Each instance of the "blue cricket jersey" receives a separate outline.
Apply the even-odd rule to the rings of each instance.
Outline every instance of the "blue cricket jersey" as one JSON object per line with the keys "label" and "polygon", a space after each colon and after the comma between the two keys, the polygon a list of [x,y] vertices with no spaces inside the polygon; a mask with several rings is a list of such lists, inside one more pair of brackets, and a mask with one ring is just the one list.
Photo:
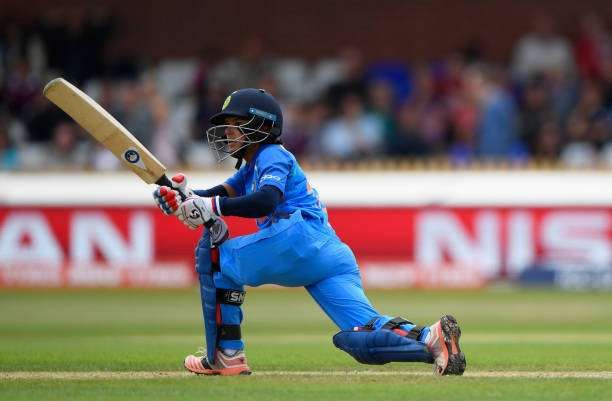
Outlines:
{"label": "blue cricket jersey", "polygon": [[259,228],[266,227],[279,218],[283,218],[300,209],[305,220],[317,220],[325,224],[327,223],[327,213],[319,199],[317,191],[310,186],[304,173],[294,156],[281,145],[273,144],[265,144],[259,146],[250,163],[245,164],[232,176],[225,182],[235,190],[237,196],[244,196],[257,191],[265,185],[270,185],[279,189],[283,195],[281,200],[274,212],[267,216],[256,219]]}

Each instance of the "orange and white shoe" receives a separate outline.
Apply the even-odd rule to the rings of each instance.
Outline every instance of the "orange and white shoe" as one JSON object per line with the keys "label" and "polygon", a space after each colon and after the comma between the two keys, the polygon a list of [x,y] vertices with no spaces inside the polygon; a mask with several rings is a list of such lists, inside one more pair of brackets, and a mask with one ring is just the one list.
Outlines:
{"label": "orange and white shoe", "polygon": [[216,352],[215,363],[211,364],[203,353],[202,351],[197,352],[201,355],[188,355],[184,361],[184,366],[186,370],[199,375],[222,375],[226,376],[241,375],[247,375],[251,374],[251,370],[247,364],[247,360],[244,351],[240,350],[231,356],[226,355],[223,351],[218,349]]}
{"label": "orange and white shoe", "polygon": [[461,330],[455,318],[450,315],[445,315],[437,322],[430,327],[430,334],[427,342],[427,346],[434,358],[434,373],[441,375],[462,375],[466,367],[466,359],[459,346],[459,341],[461,334]]}

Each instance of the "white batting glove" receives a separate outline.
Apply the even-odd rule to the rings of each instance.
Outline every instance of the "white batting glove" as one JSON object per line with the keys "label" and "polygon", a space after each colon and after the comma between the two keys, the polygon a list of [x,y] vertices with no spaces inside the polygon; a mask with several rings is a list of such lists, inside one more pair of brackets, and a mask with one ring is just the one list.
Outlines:
{"label": "white batting glove", "polygon": [[185,175],[181,173],[177,173],[170,179],[172,183],[172,187],[175,189],[179,190],[188,197],[194,196],[194,193],[192,189],[187,186],[187,179]]}
{"label": "white batting glove", "polygon": [[213,198],[206,198],[195,196],[191,196],[181,203],[176,214],[180,221],[191,229],[196,229],[206,224],[210,225],[216,218],[213,207]]}
{"label": "white batting glove", "polygon": [[186,199],[180,206],[176,214],[179,219],[189,228],[194,230],[204,225],[209,230],[210,236],[211,246],[214,247],[218,246],[226,240],[229,236],[229,230],[227,225],[223,219],[217,214],[218,202],[218,197],[210,198],[205,198],[197,196],[193,196]]}
{"label": "white batting glove", "polygon": [[171,178],[172,188],[165,186],[158,186],[154,192],[153,195],[155,202],[165,215],[175,214],[182,203],[182,199],[179,193],[179,190],[189,197],[194,195],[193,191],[187,187],[187,180],[184,174],[180,173],[175,175]]}

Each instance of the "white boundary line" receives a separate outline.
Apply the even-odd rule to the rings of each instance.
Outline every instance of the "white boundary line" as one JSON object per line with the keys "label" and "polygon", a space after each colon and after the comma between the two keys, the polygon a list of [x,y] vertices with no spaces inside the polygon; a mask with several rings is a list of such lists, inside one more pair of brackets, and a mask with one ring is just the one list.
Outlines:
{"label": "white boundary line", "polygon": [[[17,371],[13,372],[0,372],[0,380],[87,380],[98,379],[103,380],[118,379],[122,380],[133,379],[186,378],[195,376],[187,372],[179,371],[142,371],[126,372],[116,371],[62,372],[38,371]],[[612,371],[604,371],[600,372],[590,371],[575,372],[569,371],[565,372],[559,371],[468,371],[463,376],[470,378],[516,378],[539,379],[562,379],[566,378],[583,379],[595,379],[612,380]],[[357,377],[361,376],[368,377],[382,376],[387,377],[399,376],[410,377],[434,377],[433,373],[417,371],[380,371],[364,370],[362,371],[264,371],[254,372],[252,376],[264,376],[268,377],[275,376],[284,376],[297,377],[301,376],[316,377],[325,377],[329,376],[340,377]]]}

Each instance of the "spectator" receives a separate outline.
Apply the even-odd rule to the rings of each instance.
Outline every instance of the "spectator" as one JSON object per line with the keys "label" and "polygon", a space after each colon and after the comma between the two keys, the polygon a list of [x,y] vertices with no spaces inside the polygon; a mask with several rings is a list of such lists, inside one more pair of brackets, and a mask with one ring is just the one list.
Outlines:
{"label": "spectator", "polygon": [[243,43],[239,54],[234,57],[229,57],[221,61],[211,72],[211,79],[221,85],[223,89],[223,93],[245,87],[255,87],[265,74],[273,69],[274,62],[270,55],[264,53],[264,44],[262,39],[258,37],[248,37],[248,39]]}
{"label": "spectator", "polygon": [[4,89],[4,100],[10,112],[15,115],[22,115],[35,98],[40,95],[41,87],[39,79],[32,74],[26,59],[20,59],[12,68],[8,70],[6,83]]}
{"label": "spectator", "polygon": [[602,63],[602,98],[603,106],[608,114],[612,112],[612,58],[611,60],[607,60]]}
{"label": "spectator", "polygon": [[535,76],[529,80],[523,90],[522,97],[522,108],[520,118],[520,125],[521,139],[526,146],[533,152],[537,141],[537,135],[544,121],[548,119],[552,114],[552,110],[549,98],[549,90],[543,77]]}
{"label": "spectator", "polygon": [[445,60],[441,67],[440,76],[437,83],[437,92],[442,95],[448,97],[460,96],[462,83],[463,79],[462,74],[466,64],[460,54],[450,54]]}
{"label": "spectator", "polygon": [[505,90],[493,80],[490,72],[481,67],[469,67],[465,73],[465,87],[468,95],[475,103],[480,111],[476,131],[476,151],[479,156],[487,158],[497,158],[512,157],[519,146],[517,139],[517,114],[515,105],[513,100]]}
{"label": "spectator", "polygon": [[63,121],[68,121],[69,117],[39,93],[33,100],[31,106],[27,109],[23,119],[27,128],[28,134],[27,138],[30,143],[47,143],[51,141],[53,136],[53,131],[56,125]]}
{"label": "spectator", "polygon": [[154,130],[154,123],[152,113],[150,106],[149,99],[145,96],[142,83],[138,81],[124,81],[119,88],[119,102],[112,114],[147,148],[152,146]]}
{"label": "spectator", "polygon": [[6,115],[3,113],[0,117],[0,171],[15,170],[20,167],[20,161],[19,154],[16,147],[14,145],[9,133],[9,122]]}
{"label": "spectator", "polygon": [[319,101],[317,102],[312,102],[305,105],[305,110],[303,130],[302,132],[305,139],[304,157],[311,160],[318,160],[321,156],[321,148],[318,141],[319,134],[322,132],[323,128],[331,113],[327,103],[323,101]]}
{"label": "spectator", "polygon": [[589,126],[589,122],[585,115],[578,112],[576,112],[569,118],[566,130],[567,132],[568,141],[562,148],[560,156],[561,162],[568,167],[578,168],[591,167],[597,162],[596,150],[593,144],[588,141]]}
{"label": "spectator", "polygon": [[359,97],[363,101],[366,95],[366,85],[364,73],[364,67],[363,56],[360,50],[356,48],[348,47],[340,50],[339,57],[342,77],[335,83],[330,86],[327,91],[326,98],[330,107],[334,113],[339,112],[343,106],[344,98],[350,95]]}
{"label": "spectator", "polygon": [[516,78],[520,81],[524,81],[539,73],[547,74],[552,73],[560,73],[565,76],[571,76],[574,71],[574,63],[572,51],[568,41],[556,32],[555,22],[551,16],[547,15],[540,15],[533,20],[533,31],[527,34],[521,38],[515,48],[512,64],[512,70]]}
{"label": "spectator", "polygon": [[327,126],[323,128],[321,135],[321,151],[325,156],[337,159],[346,160],[357,160],[362,158],[373,157],[377,155],[383,147],[383,128],[379,119],[372,115],[365,112],[363,103],[360,97],[356,94],[349,94],[343,100],[341,106],[341,112],[340,116],[330,121]]}
{"label": "spectator", "polygon": [[0,32],[0,68],[1,72],[0,77],[4,79],[7,70],[25,60],[26,60],[28,40],[27,39],[28,35],[23,27],[13,20],[7,19],[1,21]]}
{"label": "spectator", "polygon": [[77,133],[79,129],[75,123],[69,122],[62,122],[55,127],[53,134],[53,139],[51,143],[45,159],[45,167],[52,169],[82,169],[86,167],[88,163],[88,147],[86,143],[79,141]]}
{"label": "spectator", "polygon": [[180,139],[177,132],[172,132],[170,124],[169,107],[167,101],[161,94],[158,89],[154,79],[151,75],[146,75],[142,81],[142,95],[147,101],[146,107],[148,107],[151,119],[151,141],[153,152],[159,160],[168,167],[176,166],[178,161],[177,154],[178,143]]}
{"label": "spectator", "polygon": [[394,102],[393,89],[387,81],[380,80],[369,83],[368,87],[368,97],[371,114],[380,120],[380,123],[383,128],[383,136],[388,149],[390,144],[393,142],[394,133],[396,129]]}
{"label": "spectator", "polygon": [[452,164],[460,166],[468,165],[474,159],[476,150],[475,136],[478,120],[478,110],[469,100],[465,98],[465,94],[458,93],[453,97],[452,102],[453,102],[450,116],[451,122],[451,142],[448,151],[448,155]]}
{"label": "spectator", "polygon": [[[572,55],[565,39],[555,31],[552,19],[546,15],[536,20],[534,30],[517,43],[513,65],[493,70],[490,64],[473,65],[474,60],[484,60],[478,43],[473,50],[440,55],[441,62],[416,61],[414,69],[409,70],[402,61],[368,60],[367,68],[360,49],[349,47],[339,49],[337,59],[270,58],[260,38],[247,39],[237,55],[222,56],[223,49],[208,49],[199,60],[176,63],[160,60],[160,70],[142,70],[143,59],[130,54],[126,64],[112,63],[109,70],[101,60],[114,28],[114,18],[100,8],[90,12],[80,7],[68,16],[62,9],[50,10],[36,29],[8,20],[0,34],[0,103],[10,149],[16,149],[19,168],[46,168],[52,153],[62,154],[62,149],[88,149],[65,134],[68,117],[40,95],[43,81],[49,72],[72,76],[108,110],[168,165],[185,164],[210,168],[216,164],[204,139],[209,116],[218,110],[230,87],[251,86],[267,88],[284,106],[286,117],[283,139],[298,157],[315,161],[325,157],[343,160],[396,156],[446,155],[454,165],[464,165],[479,157],[523,161],[526,147],[531,157],[559,158],[569,166],[595,165],[598,158],[607,164],[612,158],[612,48],[610,35],[597,15],[583,16],[575,53],[580,73],[575,76]],[[95,147],[92,164],[98,169],[115,169],[120,165],[108,152]],[[184,85],[193,75],[195,84],[192,91]],[[36,42],[44,44],[44,52],[34,52]],[[75,159],[75,167],[84,164]],[[172,79],[183,84],[173,85]],[[41,55],[48,57],[39,63]]]}
{"label": "spectator", "polygon": [[443,97],[438,96],[436,80],[432,71],[428,65],[423,64],[416,67],[413,72],[414,88],[409,100],[419,117],[418,126],[423,138],[427,143],[429,148],[436,153],[440,153],[444,151],[446,138],[448,133],[448,105]]}
{"label": "spectator", "polygon": [[593,120],[602,117],[606,112],[603,102],[603,90],[601,84],[597,81],[584,81],[581,89],[579,101],[576,107],[576,111],[580,113],[589,120]]}
{"label": "spectator", "polygon": [[602,148],[600,152],[600,160],[603,165],[608,168],[612,168],[612,119],[608,117],[608,118],[598,120],[595,124],[593,128],[597,133],[596,134],[598,137],[603,138],[603,144]]}
{"label": "spectator", "polygon": [[547,119],[541,124],[539,129],[536,134],[533,155],[537,159],[551,161],[555,160],[558,158],[560,143],[561,145],[561,135],[558,123],[553,119]]}
{"label": "spectator", "polygon": [[291,103],[283,104],[283,133],[282,138],[284,146],[292,152],[296,157],[301,158],[306,153],[309,137],[307,131],[307,107],[298,103]]}
{"label": "spectator", "polygon": [[580,34],[575,46],[576,59],[580,72],[584,78],[591,79],[600,78],[602,75],[603,62],[612,61],[612,36],[607,32],[601,19],[596,13],[590,13],[581,17],[580,24]]}
{"label": "spectator", "polygon": [[92,152],[92,167],[97,171],[109,171],[118,170],[120,166],[120,163],[116,156],[103,146],[100,144],[96,143]]}
{"label": "spectator", "polygon": [[365,81],[371,84],[375,82],[384,82],[390,87],[392,94],[394,104],[400,104],[406,101],[412,90],[408,69],[404,62],[396,61],[383,61],[369,65],[365,74]]}
{"label": "spectator", "polygon": [[405,157],[427,157],[430,153],[430,148],[419,129],[419,122],[418,109],[407,102],[399,110],[397,125],[397,130],[394,131],[394,135],[387,141],[387,153],[392,156]]}

